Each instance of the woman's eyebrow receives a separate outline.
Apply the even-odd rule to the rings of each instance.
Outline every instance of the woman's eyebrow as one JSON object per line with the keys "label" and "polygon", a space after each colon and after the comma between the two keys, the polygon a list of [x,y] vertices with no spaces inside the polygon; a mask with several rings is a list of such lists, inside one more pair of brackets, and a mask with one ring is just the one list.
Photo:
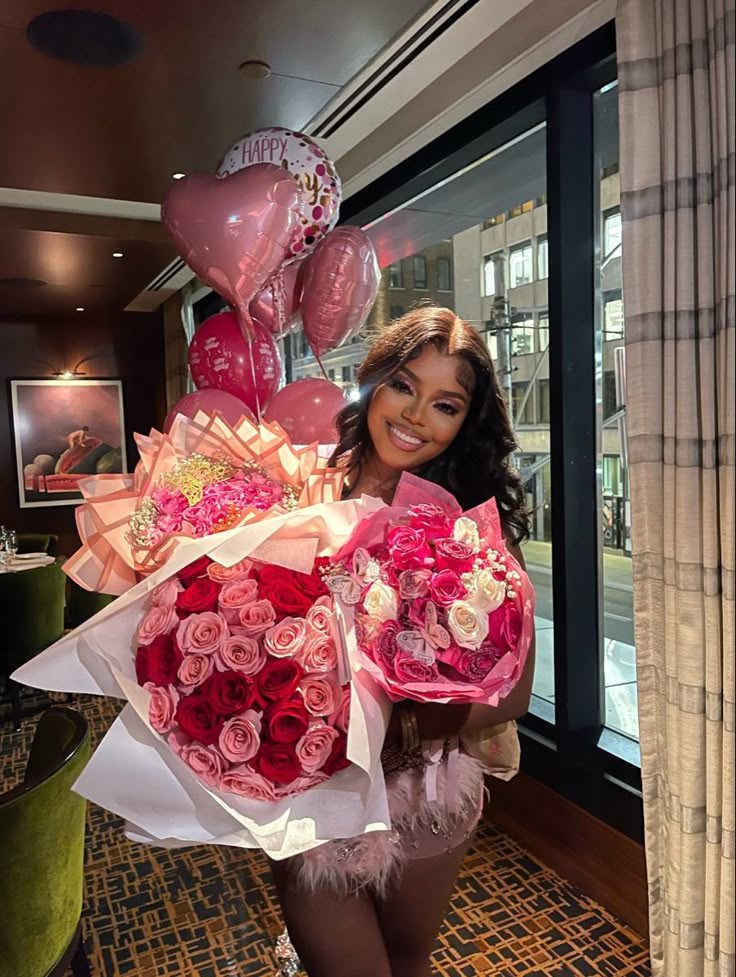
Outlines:
{"label": "woman's eyebrow", "polygon": [[[456,399],[464,403],[467,403],[467,398],[465,394],[460,392],[442,390],[437,393],[442,396]],[[418,384],[421,385],[422,380],[407,367],[405,366],[401,368],[401,372],[405,373]]]}

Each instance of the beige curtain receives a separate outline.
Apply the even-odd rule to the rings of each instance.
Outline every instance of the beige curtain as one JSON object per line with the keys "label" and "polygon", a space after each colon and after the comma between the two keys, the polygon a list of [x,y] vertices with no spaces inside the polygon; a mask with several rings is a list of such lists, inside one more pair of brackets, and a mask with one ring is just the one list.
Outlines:
{"label": "beige curtain", "polygon": [[617,15],[620,103],[624,289],[636,640],[638,661],[642,769],[649,882],[652,967],[654,977],[728,977],[734,976],[734,446],[736,371],[734,312],[735,241],[734,0],[620,0]]}

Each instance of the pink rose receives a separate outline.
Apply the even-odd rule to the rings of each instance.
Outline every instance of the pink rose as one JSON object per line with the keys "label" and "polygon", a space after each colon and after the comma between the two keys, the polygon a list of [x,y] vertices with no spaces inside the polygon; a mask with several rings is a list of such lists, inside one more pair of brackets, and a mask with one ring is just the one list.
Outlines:
{"label": "pink rose", "polygon": [[435,664],[430,664],[420,660],[405,652],[399,652],[393,662],[396,678],[400,683],[434,682],[440,677]]}
{"label": "pink rose", "polygon": [[258,585],[256,580],[241,576],[228,582],[223,585],[219,595],[219,608],[228,623],[238,625],[240,609],[254,602],[258,597]]}
{"label": "pink rose", "polygon": [[489,640],[497,650],[503,653],[517,648],[520,640],[522,628],[522,617],[515,603],[507,601],[489,615],[489,630],[488,634]]}
{"label": "pink rose", "polygon": [[222,753],[226,758],[234,763],[244,763],[257,754],[260,744],[261,722],[260,714],[253,710],[249,710],[228,720],[224,725],[219,736],[218,744]]}
{"label": "pink rose", "polygon": [[444,569],[433,575],[430,584],[430,593],[432,598],[438,605],[446,607],[450,605],[455,601],[463,598],[467,595],[467,590],[458,573],[450,569]]}
{"label": "pink rose", "polygon": [[183,588],[177,578],[171,578],[156,586],[151,592],[151,601],[154,606],[159,606],[174,605],[180,592]]}
{"label": "pink rose", "polygon": [[179,515],[162,514],[156,517],[155,523],[156,529],[165,535],[177,533],[181,532],[183,528],[183,520]]}
{"label": "pink rose", "polygon": [[398,650],[396,637],[401,628],[398,622],[394,620],[385,623],[373,646],[373,656],[381,666],[391,675],[393,671],[393,662]]}
{"label": "pink rose", "polygon": [[277,785],[275,789],[276,797],[279,798],[298,795],[330,779],[328,774],[321,770],[301,777],[284,786]]}
{"label": "pink rose", "polygon": [[471,546],[466,543],[449,538],[435,540],[436,565],[438,570],[449,569],[453,570],[460,574],[468,572],[472,569],[475,561],[475,554]]}
{"label": "pink rose", "polygon": [[414,528],[410,526],[399,526],[389,532],[387,538],[390,555],[397,568],[401,570],[418,569],[432,566],[434,562],[434,557],[423,530]]}
{"label": "pink rose", "polygon": [[452,530],[452,522],[446,513],[439,506],[432,504],[419,504],[409,508],[410,523],[412,527],[423,531],[427,540],[432,541],[436,539],[448,536]]}
{"label": "pink rose", "polygon": [[239,626],[233,626],[233,633],[256,637],[266,632],[275,624],[276,616],[273,606],[269,600],[261,599],[246,605],[239,610]]}
{"label": "pink rose", "polygon": [[413,600],[427,595],[429,591],[429,581],[432,575],[430,570],[426,569],[418,570],[406,570],[401,573],[398,578],[399,594],[402,600]]}
{"label": "pink rose", "polygon": [[219,751],[213,746],[206,746],[196,743],[181,748],[179,755],[184,761],[204,782],[213,787],[217,786],[228,767],[228,763]]}
{"label": "pink rose", "polygon": [[222,775],[218,785],[220,790],[259,801],[266,801],[270,802],[276,800],[276,795],[273,784],[246,764],[242,764],[231,768]]}
{"label": "pink rose", "polygon": [[299,684],[298,689],[303,697],[306,708],[313,716],[326,716],[335,711],[341,699],[341,690],[335,678],[329,675],[306,675]]}
{"label": "pink rose", "polygon": [[305,620],[301,618],[286,617],[279,623],[266,632],[263,639],[265,648],[275,658],[291,658],[296,657],[304,645],[308,634],[308,626]]}
{"label": "pink rose", "polygon": [[166,733],[170,731],[173,723],[177,704],[180,697],[174,686],[156,686],[151,683],[146,683],[145,687],[151,694],[149,705],[149,720],[153,728],[160,733]]}
{"label": "pink rose", "polygon": [[207,569],[207,573],[210,579],[217,583],[224,584],[249,574],[252,567],[252,562],[246,558],[241,560],[229,568],[216,563],[210,564]]}
{"label": "pink rose", "polygon": [[152,499],[157,509],[162,513],[171,516],[180,516],[184,510],[189,506],[186,497],[179,491],[162,488],[154,490],[151,494]]}
{"label": "pink rose", "polygon": [[250,676],[257,674],[261,669],[266,659],[265,651],[261,647],[257,639],[243,635],[234,635],[225,639],[214,655],[215,665],[218,671],[236,670]]}
{"label": "pink rose", "polygon": [[146,613],[138,626],[138,645],[149,645],[157,636],[166,634],[175,627],[179,620],[174,605],[154,605]]}
{"label": "pink rose", "polygon": [[213,673],[213,659],[211,655],[201,653],[185,654],[178,670],[177,677],[182,684],[187,687],[187,692],[191,692],[195,688],[199,686]]}
{"label": "pink rose", "polygon": [[329,724],[344,732],[347,732],[349,723],[351,697],[350,686],[348,685],[342,689],[342,699],[335,712],[329,716]]}
{"label": "pink rose", "polygon": [[475,683],[482,684],[501,656],[498,652],[486,643],[477,651],[462,648],[455,644],[451,645],[446,651],[440,652],[440,660],[454,669],[461,675]]}
{"label": "pink rose", "polygon": [[309,634],[298,656],[298,660],[303,666],[306,672],[331,672],[337,667],[337,650],[334,640],[328,635],[321,632],[314,632]]}
{"label": "pink rose", "polygon": [[192,614],[181,621],[177,630],[176,639],[179,647],[184,655],[193,654],[213,654],[228,635],[228,630],[226,621],[220,614],[209,611],[199,614]]}
{"label": "pink rose", "polygon": [[331,622],[334,611],[334,605],[331,597],[324,596],[319,598],[306,614],[306,619],[312,629],[327,634],[331,634]]}
{"label": "pink rose", "polygon": [[167,744],[174,753],[179,756],[184,748],[192,743],[192,738],[179,727],[175,726],[168,737]]}
{"label": "pink rose", "polygon": [[296,745],[296,755],[305,773],[310,774],[321,768],[331,754],[332,746],[339,734],[336,729],[322,721],[312,723]]}

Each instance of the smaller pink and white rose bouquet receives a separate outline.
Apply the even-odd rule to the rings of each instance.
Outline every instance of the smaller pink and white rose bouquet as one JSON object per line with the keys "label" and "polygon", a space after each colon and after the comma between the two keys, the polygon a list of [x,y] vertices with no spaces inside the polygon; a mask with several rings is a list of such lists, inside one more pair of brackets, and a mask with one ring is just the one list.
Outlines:
{"label": "smaller pink and white rose bouquet", "polygon": [[509,551],[504,540],[495,499],[464,514],[452,497],[436,486],[408,474],[403,475],[392,507],[366,518],[329,568],[323,571],[325,583],[354,621],[355,645],[349,649],[358,666],[366,668],[393,700],[482,702],[493,705],[509,693],[521,676],[533,635],[534,591],[527,575]]}
{"label": "smaller pink and white rose bouquet", "polygon": [[179,757],[210,787],[248,799],[269,802],[302,793],[351,765],[346,756],[351,685],[338,682],[338,653],[333,634],[334,603],[318,571],[306,574],[245,559],[227,568],[203,556],[154,589],[137,629],[136,678],[150,693],[149,722]]}

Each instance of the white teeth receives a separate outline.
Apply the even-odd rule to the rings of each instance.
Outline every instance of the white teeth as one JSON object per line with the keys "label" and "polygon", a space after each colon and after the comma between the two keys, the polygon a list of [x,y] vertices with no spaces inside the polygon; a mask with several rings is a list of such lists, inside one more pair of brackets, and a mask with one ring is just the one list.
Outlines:
{"label": "white teeth", "polygon": [[394,425],[390,425],[391,430],[398,439],[410,445],[415,446],[422,444],[422,440],[409,435],[395,427]]}

